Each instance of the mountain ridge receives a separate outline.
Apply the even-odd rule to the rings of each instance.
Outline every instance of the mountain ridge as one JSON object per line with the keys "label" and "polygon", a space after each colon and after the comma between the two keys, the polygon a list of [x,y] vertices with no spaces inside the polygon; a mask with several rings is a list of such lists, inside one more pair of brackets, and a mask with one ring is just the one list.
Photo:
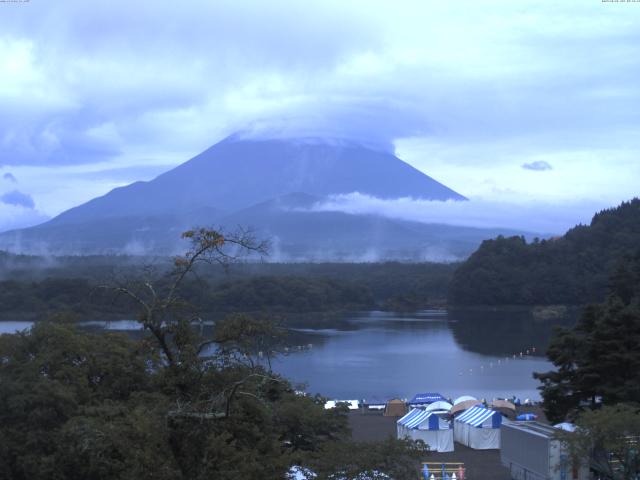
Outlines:
{"label": "mountain ridge", "polygon": [[[463,196],[436,181],[390,153],[363,147],[353,143],[332,144],[316,142],[308,143],[292,140],[238,140],[228,137],[187,161],[147,182],[135,182],[127,186],[115,188],[107,194],[70,209],[51,220],[54,223],[68,223],[92,216],[127,216],[133,214],[184,212],[202,206],[211,206],[230,212],[289,193],[298,192],[321,196],[358,191],[382,198],[396,198],[404,196],[434,200],[467,200]],[[389,178],[394,179],[393,185],[386,182]]]}
{"label": "mountain ridge", "polygon": [[184,249],[179,233],[196,225],[232,229],[238,226],[255,228],[257,234],[272,239],[279,258],[288,261],[302,261],[306,259],[352,261],[360,259],[375,261],[388,259],[453,261],[466,257],[486,238],[500,234],[525,233],[502,229],[476,229],[434,224],[422,224],[376,215],[359,215],[337,211],[316,211],[311,207],[335,194],[358,192],[377,198],[389,199],[408,197],[432,200],[466,200],[466,198],[411,166],[387,151],[341,140],[303,139],[248,140],[230,137],[212,146],[193,158],[147,182],[134,182],[62,213],[46,223],[25,229],[0,234],[0,248],[26,253],[47,251],[58,254],[89,253],[176,253]]}

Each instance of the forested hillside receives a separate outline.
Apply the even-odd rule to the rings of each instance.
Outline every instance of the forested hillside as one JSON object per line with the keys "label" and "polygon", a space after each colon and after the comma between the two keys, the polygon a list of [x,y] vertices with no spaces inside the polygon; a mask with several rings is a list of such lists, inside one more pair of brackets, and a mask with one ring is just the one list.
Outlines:
{"label": "forested hillside", "polygon": [[[426,263],[414,264],[392,263],[362,264],[285,264],[248,263],[235,265],[228,273],[218,267],[204,265],[197,279],[192,279],[181,286],[181,293],[187,301],[198,306],[200,315],[210,317],[231,312],[307,313],[312,312],[332,312],[378,308],[398,310],[410,310],[443,303],[455,265]],[[49,260],[38,257],[4,255],[0,252],[0,287],[0,320],[32,320],[45,318],[58,312],[74,312],[75,318],[87,320],[126,318],[132,308],[129,303],[116,300],[111,293],[99,286],[131,281],[149,272],[149,264],[155,264],[155,271],[162,272],[170,265],[167,259],[112,257],[61,257]]]}
{"label": "forested hillside", "polygon": [[588,406],[595,407],[600,403],[612,406],[627,403],[637,406],[640,401],[640,352],[637,347],[640,341],[640,249],[635,256],[626,257],[625,262],[618,267],[611,277],[607,298],[604,302],[587,306],[575,326],[570,329],[562,328],[557,331],[546,354],[555,367],[552,371],[533,374],[542,383],[541,390],[547,417],[554,422],[562,421],[568,417],[573,418]]}
{"label": "forested hillside", "polygon": [[450,285],[449,302],[460,305],[500,305],[509,304],[525,305],[540,304],[583,304],[601,300],[605,297],[611,273],[624,261],[625,256],[632,255],[640,245],[640,199],[636,198],[617,207],[596,213],[589,226],[580,225],[570,230],[562,237],[546,240],[538,240],[528,243],[521,237],[501,237],[483,242],[479,249],[457,269]]}

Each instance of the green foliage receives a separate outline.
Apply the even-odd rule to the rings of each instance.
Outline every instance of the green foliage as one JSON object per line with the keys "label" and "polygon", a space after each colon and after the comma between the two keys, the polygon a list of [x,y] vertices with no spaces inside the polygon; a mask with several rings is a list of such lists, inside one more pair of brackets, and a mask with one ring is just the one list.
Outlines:
{"label": "green foliage", "polygon": [[258,311],[267,309],[271,312],[283,311],[304,312],[317,312],[331,310],[343,310],[369,308],[374,305],[371,293],[366,287],[328,279],[289,277],[260,276],[233,282],[226,282],[216,287],[214,292],[205,300],[207,311]]}
{"label": "green foliage", "polygon": [[611,281],[611,292],[604,304],[588,306],[574,328],[558,330],[547,351],[547,355],[556,367],[554,371],[534,374],[542,383],[541,390],[547,415],[552,421],[561,420],[567,415],[574,415],[587,405],[593,407],[600,401],[606,405],[612,405],[622,402],[640,403],[640,352],[638,348],[640,341],[640,251],[636,256],[628,259],[617,270]]}
{"label": "green foliage", "polygon": [[235,363],[243,363],[253,368],[260,363],[260,358],[266,358],[270,369],[272,357],[280,352],[284,346],[286,331],[271,321],[263,319],[256,319],[244,314],[235,314],[215,323],[212,338],[218,349],[217,354],[226,364]]}
{"label": "green foliage", "polygon": [[606,295],[609,277],[614,272],[622,258],[634,253],[640,243],[640,199],[636,198],[613,209],[605,210],[595,215],[589,226],[580,225],[570,230],[562,237],[538,241],[528,244],[523,237],[499,238],[483,242],[478,250],[456,270],[450,285],[449,297],[450,303],[461,305],[508,305],[563,304],[581,305],[603,299]]}
{"label": "green foliage", "polygon": [[[71,445],[64,440],[74,437],[87,452],[98,445],[89,438],[79,439],[76,434],[103,435],[88,419],[97,417],[104,423],[107,412],[123,416],[122,406],[135,402],[135,397],[148,392],[151,387],[151,379],[147,369],[155,359],[131,344],[127,337],[111,334],[101,335],[77,334],[70,325],[44,322],[34,327],[30,332],[0,336],[0,385],[0,428],[5,448],[4,462],[12,474],[9,478],[89,478],[81,476],[61,476],[64,469],[60,463],[60,448]],[[85,418],[84,430],[78,418]],[[110,478],[106,476],[94,478]]]}
{"label": "green foliage", "polygon": [[390,478],[401,480],[418,478],[420,474],[420,461],[425,451],[425,445],[422,441],[399,440],[391,438],[385,441],[374,443],[359,443],[351,442],[343,443],[335,442],[326,444],[311,463],[320,478],[335,478],[336,473],[342,478],[357,478],[361,474],[366,473],[368,478],[376,478],[376,474],[381,478]]}
{"label": "green foliage", "polygon": [[583,461],[590,458],[591,468],[597,471],[599,475],[612,480],[630,480],[638,478],[640,471],[640,450],[637,445],[640,440],[640,413],[637,406],[620,404],[613,406],[605,406],[596,410],[585,411],[577,418],[576,423],[577,428],[575,432],[563,432],[560,437],[568,447],[571,455],[576,461]]}
{"label": "green foliage", "polygon": [[0,336],[0,466],[7,479],[135,479],[282,478],[294,456],[317,450],[326,442],[344,440],[348,435],[345,410],[324,411],[323,399],[297,396],[286,381],[257,367],[252,369],[239,364],[225,365],[207,360],[173,368],[159,360],[159,352],[148,339],[139,344],[122,335],[81,333],[69,324],[39,322],[28,332]]}
{"label": "green foliage", "polygon": [[[393,310],[415,310],[444,300],[450,278],[455,267],[451,265],[383,263],[378,264],[275,264],[239,265],[226,275],[217,267],[202,265],[197,279],[185,279],[180,286],[181,297],[187,302],[197,306],[201,315],[214,316],[227,313],[242,312],[254,313],[267,311],[273,314],[328,312],[369,309],[380,307]],[[41,270],[34,268],[31,278],[24,271],[10,270],[11,276],[22,280],[0,280],[0,317],[11,320],[43,318],[60,311],[71,311],[80,319],[106,319],[127,318],[135,306],[133,301],[115,297],[112,292],[96,287],[115,275],[111,270],[116,267],[123,279],[141,279],[142,265],[120,265],[118,258],[104,258],[102,264],[85,272],[86,266],[92,266],[97,260],[92,257],[61,261],[60,266]],[[160,274],[171,266],[162,264],[155,269],[155,274]],[[42,278],[36,276],[43,272],[48,276]]]}

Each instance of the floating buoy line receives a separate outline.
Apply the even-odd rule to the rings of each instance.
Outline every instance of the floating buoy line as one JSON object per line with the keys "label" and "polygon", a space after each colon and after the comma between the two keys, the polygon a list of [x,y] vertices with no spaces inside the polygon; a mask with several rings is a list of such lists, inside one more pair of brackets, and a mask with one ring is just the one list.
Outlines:
{"label": "floating buoy line", "polygon": [[474,372],[474,368],[469,368],[465,370],[461,370],[458,374],[459,376],[468,375],[472,375],[476,373],[482,374],[488,370],[501,367],[508,364],[509,362],[533,356],[537,350],[535,346],[531,346],[513,354],[498,358],[497,360],[492,360],[485,364],[481,364]]}

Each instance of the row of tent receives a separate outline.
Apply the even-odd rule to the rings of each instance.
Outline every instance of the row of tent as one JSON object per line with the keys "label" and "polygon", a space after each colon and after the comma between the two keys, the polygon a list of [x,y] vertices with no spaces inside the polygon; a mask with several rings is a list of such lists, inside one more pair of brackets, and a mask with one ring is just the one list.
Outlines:
{"label": "row of tent", "polygon": [[[425,408],[429,411],[440,412],[455,415],[467,410],[473,406],[482,405],[483,401],[479,400],[474,397],[467,395],[456,398],[451,404],[442,395],[435,393],[416,394],[411,401],[407,402],[397,399],[390,400],[384,407],[384,412],[385,416],[402,416],[408,411],[408,407],[418,407]],[[515,404],[509,401],[500,399],[494,399],[489,406],[494,410],[498,410],[504,415],[510,418],[515,417],[516,409]],[[523,418],[520,420],[529,420],[532,418]]]}
{"label": "row of tent", "polygon": [[500,412],[475,405],[457,417],[453,421],[447,420],[440,414],[420,408],[413,409],[397,421],[397,437],[424,441],[432,451],[449,452],[454,450],[454,440],[473,449],[500,449],[500,428],[502,421],[502,416]]}

